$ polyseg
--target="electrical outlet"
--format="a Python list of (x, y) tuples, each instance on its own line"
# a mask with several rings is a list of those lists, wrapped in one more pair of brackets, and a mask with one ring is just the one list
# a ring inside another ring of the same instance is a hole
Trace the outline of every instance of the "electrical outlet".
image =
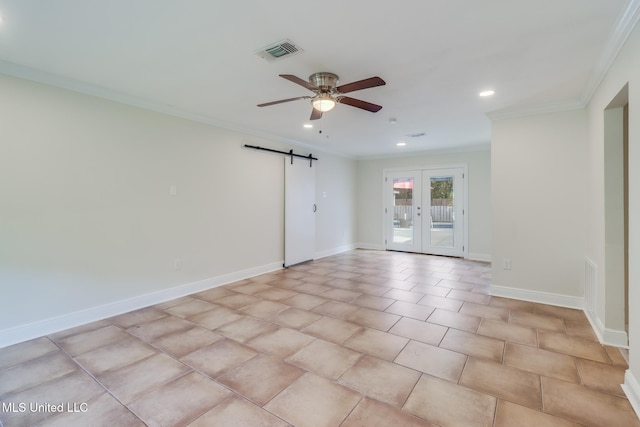
[(512, 266), (511, 259), (507, 258), (506, 257), (503, 261), (503, 266), (504, 270), (511, 270)]

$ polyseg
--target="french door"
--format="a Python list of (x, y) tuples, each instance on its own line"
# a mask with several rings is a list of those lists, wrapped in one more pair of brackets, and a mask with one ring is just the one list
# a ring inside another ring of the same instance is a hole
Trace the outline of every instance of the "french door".
[(421, 191), (422, 182), (420, 170), (414, 171), (408, 171), (388, 173), (385, 178), (385, 183), (387, 199), (385, 215), (387, 225), (386, 242), (387, 249), (411, 252), (422, 252), (422, 214)]
[(463, 257), (465, 225), (464, 216), (464, 169), (461, 167), (451, 168), (415, 170), (386, 173), (385, 178), (385, 214), (386, 232), (385, 241), (387, 249), (394, 250)]

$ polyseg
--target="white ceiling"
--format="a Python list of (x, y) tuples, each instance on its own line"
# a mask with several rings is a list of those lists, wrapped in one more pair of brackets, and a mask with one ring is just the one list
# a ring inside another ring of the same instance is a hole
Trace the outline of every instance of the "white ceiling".
[[(280, 0), (261, 1), (187, 0), (0, 0), (0, 72), (24, 77), (263, 136), (300, 143), (356, 157), (378, 156), (429, 150), (452, 150), (490, 146), (490, 123), (487, 112), (496, 117), (583, 106), (637, 18), (639, 0), (407, 0), (376, 2), (369, 0), (334, 1)], [(312, 109), (307, 99), (258, 109), (259, 103), (312, 94), (304, 88), (277, 76), (293, 74), (304, 79), (318, 70), (338, 73), (342, 84), (378, 75), (388, 84), (348, 94), (384, 107), (376, 114), (341, 104), (316, 122), (312, 130), (304, 129)], [(255, 54), (257, 50), (288, 37), (305, 52), (270, 64)], [(492, 98), (478, 98), (479, 91), (490, 88), (497, 92)], [(405, 135), (424, 131), (427, 135), (413, 139)], [(394, 145), (403, 139), (408, 145), (401, 148)]]

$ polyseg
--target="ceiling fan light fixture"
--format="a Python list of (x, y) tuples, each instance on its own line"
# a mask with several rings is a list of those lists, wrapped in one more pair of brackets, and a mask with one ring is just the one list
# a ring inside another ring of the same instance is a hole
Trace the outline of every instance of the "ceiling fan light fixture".
[(312, 100), (312, 104), (313, 108), (321, 112), (327, 112), (331, 110), (335, 107), (336, 103), (335, 99), (328, 94), (322, 94)]

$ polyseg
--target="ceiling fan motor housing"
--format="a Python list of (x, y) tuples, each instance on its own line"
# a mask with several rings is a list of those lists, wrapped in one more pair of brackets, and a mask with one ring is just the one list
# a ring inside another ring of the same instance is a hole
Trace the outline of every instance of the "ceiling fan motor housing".
[(338, 76), (335, 74), (327, 72), (320, 72), (312, 74), (309, 78), (309, 82), (319, 88), (320, 88), (321, 92), (330, 92), (337, 86), (338, 80)]

